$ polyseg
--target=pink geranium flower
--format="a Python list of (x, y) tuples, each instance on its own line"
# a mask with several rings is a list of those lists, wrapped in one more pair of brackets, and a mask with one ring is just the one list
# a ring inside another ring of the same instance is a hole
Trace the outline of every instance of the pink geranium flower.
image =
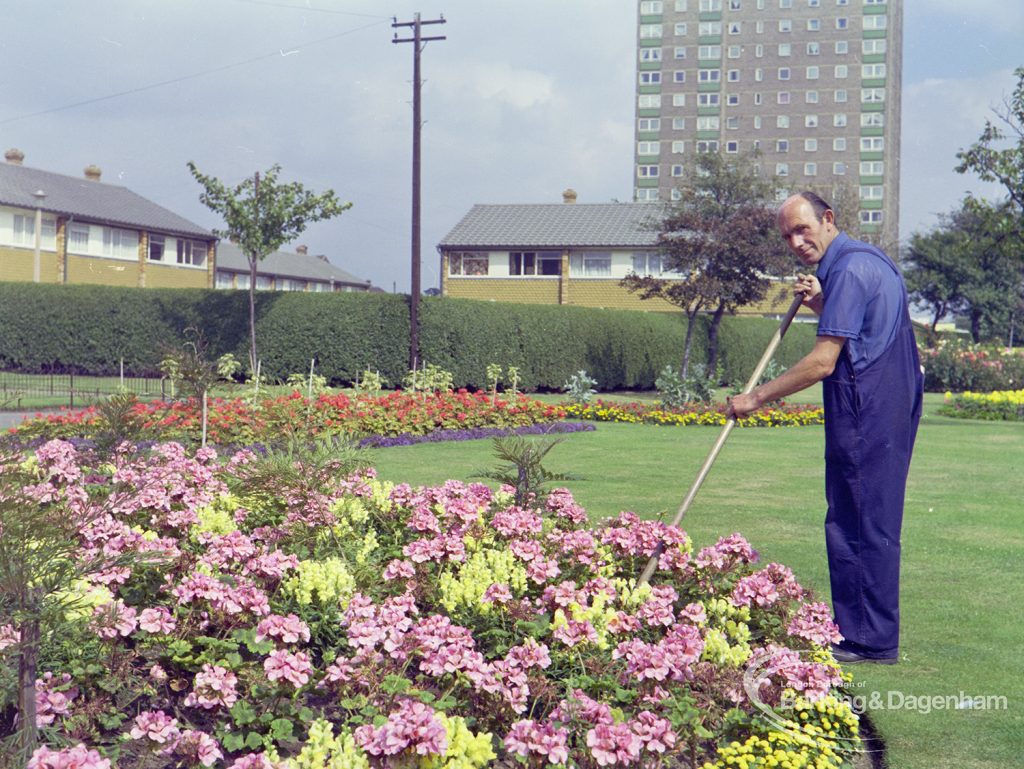
[(285, 650), (274, 650), (264, 662), (264, 668), (269, 680), (274, 682), (279, 681), (286, 681), (291, 684), (297, 689), (308, 683), (312, 669), (309, 656), (303, 652), (291, 653)]

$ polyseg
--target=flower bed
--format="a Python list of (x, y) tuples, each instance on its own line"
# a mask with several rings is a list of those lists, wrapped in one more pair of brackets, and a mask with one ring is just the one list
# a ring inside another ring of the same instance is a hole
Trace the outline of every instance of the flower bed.
[(968, 391), (982, 392), (1013, 389), (1024, 383), (1024, 349), (999, 347), (994, 345), (976, 345), (961, 341), (948, 341), (942, 340), (933, 348), (921, 349), (921, 359), (925, 369), (925, 388), (927, 392)]
[[(425, 435), (438, 430), (488, 428), (512, 428), (556, 421), (564, 415), (561, 408), (519, 395), (515, 399), (492, 398), (489, 393), (460, 390), (429, 394), (409, 394), (398, 391), (379, 396), (322, 395), (310, 401), (298, 393), (262, 400), (255, 408), (242, 399), (225, 400), (217, 399), (209, 404), (208, 437), (211, 442), (224, 445), (244, 445), (273, 442), (283, 435), (298, 433), (304, 436), (329, 437), (337, 435), (374, 436)], [(201, 429), (201, 408), (194, 400), (168, 404), (155, 401), (137, 404), (132, 411), (143, 429), (157, 431), (161, 439), (198, 443)], [(10, 430), (23, 440), (35, 438), (92, 437), (101, 426), (100, 409), (93, 407), (84, 410), (45, 415)]]
[[(608, 422), (640, 423), (664, 426), (677, 426), (700, 425), (720, 426), (726, 424), (725, 405), (689, 404), (686, 408), (668, 409), (656, 404), (648, 404), (636, 402), (622, 403), (598, 400), (587, 404), (569, 404), (564, 407), (566, 417)], [(743, 427), (763, 427), (819, 425), (824, 423), (823, 408), (780, 402), (772, 406), (762, 409), (749, 417), (738, 420), (737, 425)]]
[(938, 413), (950, 417), (996, 421), (1024, 421), (1024, 389), (1013, 391), (998, 391), (987, 393), (966, 392), (957, 394), (947, 392), (944, 404), (938, 409)]
[[(78, 545), (66, 555), (89, 573), (64, 587), (40, 578), (48, 592), (36, 698), (43, 741), (30, 767), (216, 766), (243, 769), (410, 766), (464, 769), (517, 760), (529, 766), (809, 766), (838, 769), (857, 747), (857, 718), (836, 692), (843, 678), (826, 648), (839, 637), (826, 606), (815, 602), (782, 564), (759, 566), (756, 551), (737, 533), (696, 551), (684, 531), (627, 512), (593, 526), (565, 488), (522, 508), (512, 505), (510, 490), (452, 481), (431, 489), (379, 482), (371, 470), (352, 474), (327, 466), (294, 467), (291, 474), (269, 479), (257, 456), (243, 451), (222, 465), (208, 448), (190, 458), (178, 444), (157, 445), (151, 455), (120, 454), (97, 466), (64, 441), (51, 441), (30, 458), (9, 457), (0, 478), (22, 478), (24, 499), (10, 510), (41, 510)], [(1, 605), (2, 698), (12, 695), (18, 632), (6, 603)], [(635, 578), (659, 541), (666, 545), (651, 585), (638, 585)], [(35, 527), (28, 555), (41, 551), (52, 536)], [(20, 530), (9, 517), (3, 536)]]

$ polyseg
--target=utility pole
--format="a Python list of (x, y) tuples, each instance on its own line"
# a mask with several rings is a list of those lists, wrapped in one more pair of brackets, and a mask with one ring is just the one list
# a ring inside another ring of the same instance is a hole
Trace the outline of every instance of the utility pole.
[(410, 305), (410, 352), (409, 361), (410, 369), (415, 369), (418, 357), (419, 304), (421, 285), (420, 244), (420, 197), (421, 175), (421, 89), (420, 56), (425, 42), (445, 40), (445, 36), (423, 37), (422, 26), (446, 23), (444, 17), (423, 21), (418, 11), (411, 22), (399, 22), (393, 17), (392, 28), (411, 27), (413, 31), (413, 38), (399, 38), (396, 31), (392, 42), (396, 44), (410, 42), (414, 44), (412, 178), (411, 288)]

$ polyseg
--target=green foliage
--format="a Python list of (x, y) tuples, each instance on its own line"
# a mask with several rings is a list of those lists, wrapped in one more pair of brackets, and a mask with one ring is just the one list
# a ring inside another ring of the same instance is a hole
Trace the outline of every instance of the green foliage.
[(525, 507), (552, 482), (579, 480), (579, 476), (552, 472), (543, 466), (543, 462), (548, 453), (557, 445), (563, 442), (565, 438), (538, 440), (530, 440), (517, 435), (493, 439), (493, 452), (498, 459), (508, 463), (489, 471), (477, 473), (477, 477), (487, 478), (512, 487), (514, 491), (514, 504)]
[(661, 405), (666, 408), (677, 408), (689, 403), (710, 403), (713, 397), (716, 384), (715, 378), (707, 375), (706, 368), (703, 364), (696, 364), (689, 369), (686, 378), (682, 376), (676, 367), (669, 365), (664, 368), (655, 383), (656, 388), (659, 394)]
[(572, 375), (565, 383), (563, 387), (571, 403), (586, 403), (590, 401), (592, 397), (596, 393), (595, 386), (599, 383), (589, 376), (585, 370), (580, 370)]
[[(688, 323), (681, 315), (551, 306), (509, 304), (426, 297), (421, 308), (421, 351), (425, 359), (452, 373), (454, 387), (486, 388), (486, 366), (501, 359), (514, 391), (561, 391), (564, 381), (583, 368), (605, 389), (650, 389), (664, 365), (678, 361)], [(187, 328), (202, 331), (210, 359), (228, 353), (247, 358), (245, 295), (239, 292), (186, 289), (138, 289), (95, 286), (58, 286), (0, 283), (0, 368), (36, 373), (118, 374), (118, 359), (124, 358), (126, 375), (155, 375), (167, 349), (188, 344)], [(379, 373), (381, 388), (398, 385), (407, 371), (408, 298), (389, 294), (260, 292), (256, 298), (264, 382), (281, 381), (293, 372), (308, 371), (310, 359), (316, 359), (318, 372), (334, 385), (366, 380), (365, 371)], [(719, 332), (724, 381), (747, 377), (777, 326), (776, 321), (726, 316)], [(795, 323), (780, 346), (780, 362), (789, 366), (813, 345), (813, 326)], [(694, 356), (704, 356), (707, 316), (695, 318)]]
[(375, 394), (379, 392), (383, 389), (383, 383), (379, 372), (367, 369), (357, 375), (357, 379), (354, 385), (355, 389), (361, 393)]
[(454, 379), (451, 372), (433, 364), (424, 364), (421, 368), (409, 370), (403, 380), (403, 389), (407, 392), (413, 393), (418, 392), (445, 392), (453, 389)]

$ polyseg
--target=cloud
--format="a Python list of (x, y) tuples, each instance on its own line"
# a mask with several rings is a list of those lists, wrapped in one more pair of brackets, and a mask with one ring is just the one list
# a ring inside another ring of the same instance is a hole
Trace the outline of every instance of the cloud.
[(986, 120), (994, 117), (993, 109), (1001, 107), (1004, 97), (1011, 92), (1014, 84), (1013, 70), (1005, 69), (989, 73), (982, 77), (953, 79), (929, 79), (906, 84), (903, 91), (901, 153), (901, 233), (905, 238), (912, 232), (927, 229), (937, 224), (936, 215), (953, 210), (968, 191), (987, 198), (1005, 197), (1001, 187), (980, 181), (971, 174), (959, 175), (953, 169), (957, 164), (956, 153), (976, 141)]

